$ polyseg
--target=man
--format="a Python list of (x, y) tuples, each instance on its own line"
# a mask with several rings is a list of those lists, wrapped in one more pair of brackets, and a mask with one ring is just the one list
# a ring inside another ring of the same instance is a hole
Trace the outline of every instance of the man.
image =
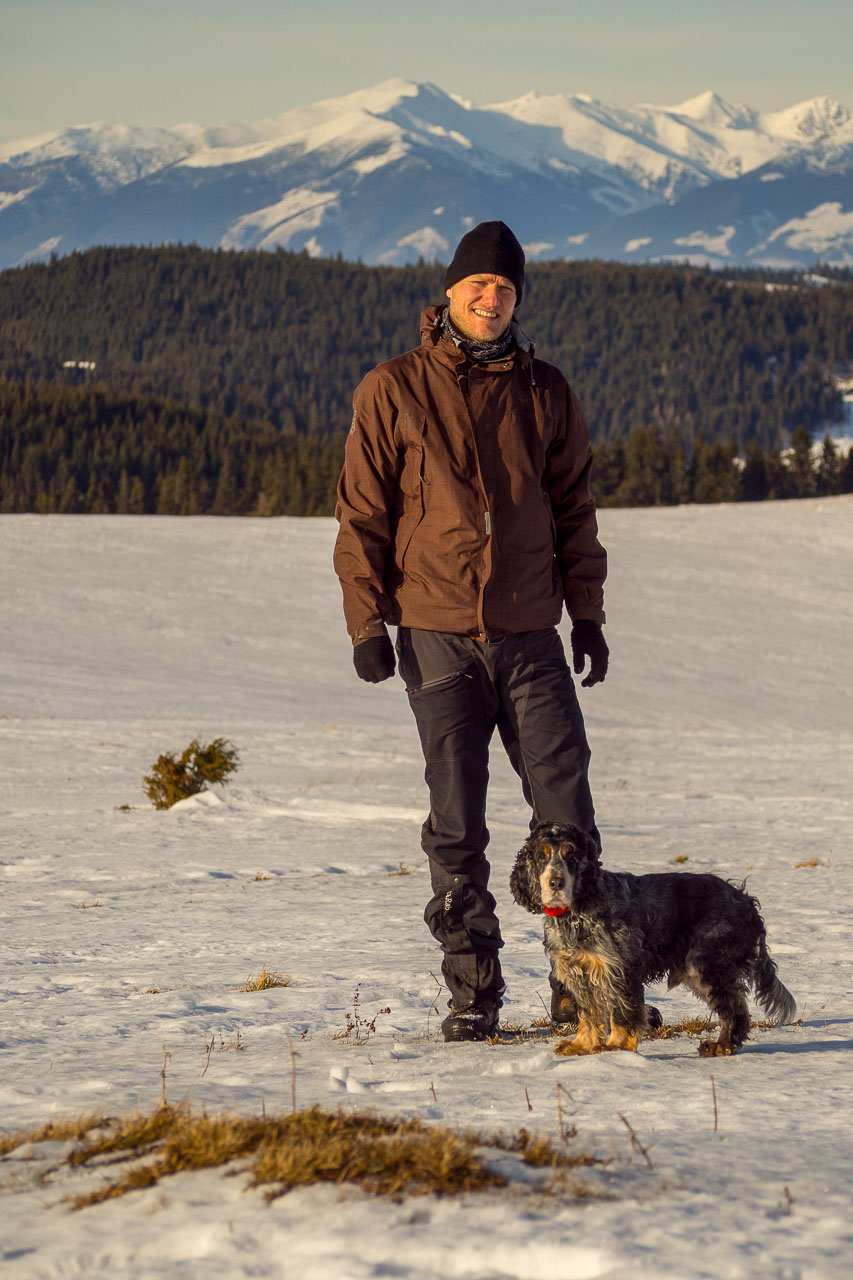
[[(449, 304), (423, 311), (420, 346), (375, 368), (357, 388), (336, 513), (340, 526), (334, 556), (358, 676), (374, 684), (393, 675), (396, 661), (386, 625), (397, 625), (397, 655), (424, 752), (431, 810), (421, 832), (434, 890), (424, 918), (444, 950), (442, 972), (450, 993), (450, 1013), (441, 1025), (446, 1040), (482, 1040), (496, 1032), (503, 987), (498, 951), (503, 944), (488, 881), (486, 806), (489, 742), (496, 727), (537, 821), (573, 822), (598, 838), (588, 780), (589, 754), (581, 712), (556, 626), (565, 603), (573, 622), (572, 647), (576, 674), (591, 660), (585, 686), (604, 680), (609, 654), (601, 631), (606, 563), (588, 485), (591, 460), (589, 433), (579, 403), (559, 370), (539, 360), (513, 317), (524, 290), (524, 253), (512, 231), (502, 222), (486, 222), (464, 235), (443, 280)], [(555, 986), (551, 1006), (556, 1022), (572, 1016), (571, 1000)]]

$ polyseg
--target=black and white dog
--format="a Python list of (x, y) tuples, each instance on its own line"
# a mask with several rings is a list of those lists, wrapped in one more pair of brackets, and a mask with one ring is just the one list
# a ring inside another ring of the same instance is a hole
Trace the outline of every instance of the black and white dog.
[(756, 899), (716, 875), (680, 872), (639, 875), (603, 871), (597, 845), (587, 834), (574, 826), (540, 824), (518, 853), (509, 884), (515, 900), (529, 911), (546, 915), (544, 944), (551, 963), (552, 983), (564, 988), (578, 1005), (578, 1034), (556, 1046), (557, 1053), (583, 1054), (616, 1049), (635, 1050), (648, 1024), (642, 985), (668, 975), (669, 989), (681, 983), (707, 1004), (720, 1021), (719, 1039), (700, 1042), (699, 1053), (705, 1055), (733, 1055), (749, 1034), (750, 1022), (745, 996), (749, 986), (769, 1016), (779, 1022), (792, 1021), (796, 1008), (795, 1000), (776, 976), (776, 966), (767, 953), (765, 930)]

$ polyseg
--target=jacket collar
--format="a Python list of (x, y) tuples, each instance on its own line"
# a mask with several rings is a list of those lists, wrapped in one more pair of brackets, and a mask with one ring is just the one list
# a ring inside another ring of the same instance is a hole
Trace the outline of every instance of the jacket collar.
[[(444, 309), (444, 305), (430, 305), (421, 312), (420, 327), (421, 345), (433, 349), (453, 365), (471, 363), (465, 353), (448, 340), (444, 339), (441, 328), (441, 316)], [(523, 367), (530, 372), (534, 355), (534, 345), (521, 328), (514, 316), (510, 326), (516, 345), (516, 355)]]

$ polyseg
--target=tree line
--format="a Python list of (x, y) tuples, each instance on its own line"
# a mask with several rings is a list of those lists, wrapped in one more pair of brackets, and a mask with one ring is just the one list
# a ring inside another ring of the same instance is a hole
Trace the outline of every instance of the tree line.
[[(441, 266), (379, 267), (285, 252), (203, 250), (195, 247), (163, 246), (155, 248), (104, 247), (0, 273), (0, 375), (14, 382), (96, 383), (113, 394), (154, 399), (216, 415), (226, 423), (264, 423), (282, 435), (329, 441), (349, 428), (352, 389), (372, 366), (417, 344), (419, 312), (426, 304), (444, 301)], [(700, 431), (707, 442), (732, 439), (742, 449), (754, 438), (764, 448), (785, 446), (798, 425), (815, 434), (842, 416), (837, 374), (853, 368), (853, 281), (849, 272), (826, 270), (821, 285), (805, 274), (731, 271), (724, 275), (695, 267), (580, 261), (531, 264), (519, 319), (541, 357), (557, 364), (570, 379), (585, 408), (595, 443), (609, 443), (651, 425), (664, 436), (676, 428), (689, 449)]]
[[(226, 417), (151, 397), (119, 394), (99, 386), (77, 387), (0, 379), (0, 512), (193, 515), (331, 515), (343, 456), (344, 434), (321, 439), (276, 431), (269, 422)], [(816, 454), (806, 427), (797, 427), (789, 451), (763, 447), (753, 438), (742, 455), (734, 440), (707, 442), (700, 432), (689, 452), (677, 428), (664, 435), (653, 424), (596, 447), (592, 489), (601, 506), (671, 505), (688, 502), (729, 502), (853, 492), (853, 451), (840, 458), (828, 436)]]

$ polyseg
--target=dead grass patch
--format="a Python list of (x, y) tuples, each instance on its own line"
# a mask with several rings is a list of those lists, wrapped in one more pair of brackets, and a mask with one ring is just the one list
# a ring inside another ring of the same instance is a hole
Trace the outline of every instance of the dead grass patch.
[(576, 1196), (588, 1194), (586, 1189), (566, 1182), (569, 1171), (603, 1162), (596, 1157), (523, 1130), (511, 1136), (462, 1132), (412, 1119), (386, 1118), (369, 1113), (330, 1112), (318, 1106), (286, 1115), (249, 1117), (228, 1113), (213, 1116), (180, 1107), (162, 1106), (150, 1113), (109, 1120), (94, 1115), (51, 1122), (39, 1129), (5, 1138), (0, 1151), (4, 1154), (23, 1144), (60, 1139), (76, 1143), (61, 1162), (73, 1168), (94, 1167), (105, 1176), (102, 1185), (91, 1191), (65, 1197), (73, 1209), (81, 1209), (155, 1184), (162, 1178), (183, 1171), (215, 1168), (243, 1160), (252, 1182), (271, 1200), (291, 1189), (319, 1182), (357, 1185), (368, 1193), (399, 1198), (405, 1195), (453, 1195), (506, 1187), (508, 1178), (488, 1165), (497, 1152), (516, 1154), (525, 1164), (553, 1173), (552, 1181), (536, 1188), (541, 1191), (569, 1191)]
[(0, 1157), (5, 1156), (24, 1144), (36, 1144), (57, 1141), (82, 1141), (86, 1134), (111, 1123), (110, 1118), (90, 1113), (74, 1117), (58, 1118), (31, 1130), (20, 1130), (8, 1135), (0, 1135)]
[(685, 1016), (677, 1023), (663, 1025), (659, 1028), (651, 1029), (645, 1034), (644, 1039), (655, 1040), (666, 1040), (685, 1035), (690, 1036), (699, 1036), (715, 1029), (716, 1025), (713, 1019), (705, 1017), (695, 1017), (689, 1018)]
[(264, 965), (259, 973), (250, 975), (236, 990), (243, 992), (261, 991), (272, 988), (286, 987), (292, 984), (289, 976), (283, 973), (269, 970)]

